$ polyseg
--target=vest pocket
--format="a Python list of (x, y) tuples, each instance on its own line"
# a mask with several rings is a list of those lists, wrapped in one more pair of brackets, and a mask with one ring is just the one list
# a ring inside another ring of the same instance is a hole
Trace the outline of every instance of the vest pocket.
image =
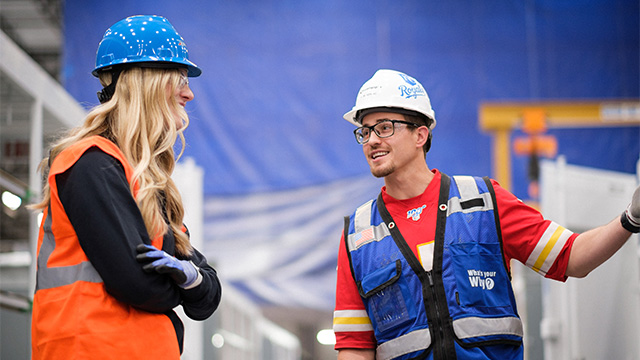
[(451, 252), (451, 266), (455, 280), (455, 300), (450, 301), (450, 314), (455, 335), (459, 342), (471, 346), (479, 346), (487, 343), (520, 345), (523, 335), (522, 323), (511, 303), (510, 282), (503, 261), (501, 248), (499, 243), (484, 243), (469, 242), (451, 244), (449, 248)]
[(508, 292), (509, 280), (504, 267), (500, 244), (473, 243), (455, 243), (450, 246), (456, 283), (459, 295), (459, 304), (463, 307), (497, 307), (510, 306), (510, 297)]
[(401, 280), (402, 266), (400, 259), (393, 262), (364, 276), (358, 285), (360, 293), (364, 300), (370, 316), (375, 323), (374, 326), (381, 332), (402, 324), (410, 320), (411, 316), (403, 295), (403, 287), (407, 293), (406, 284)]

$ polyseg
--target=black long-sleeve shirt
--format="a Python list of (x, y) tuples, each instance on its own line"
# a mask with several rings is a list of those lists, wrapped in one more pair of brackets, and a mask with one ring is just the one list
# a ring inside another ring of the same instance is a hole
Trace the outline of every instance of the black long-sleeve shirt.
[[(139, 209), (131, 193), (122, 164), (113, 157), (103, 152), (96, 146), (86, 151), (74, 165), (65, 172), (56, 176), (59, 197), (67, 215), (76, 232), (80, 244), (88, 259), (102, 278), (107, 292), (118, 300), (142, 310), (157, 313), (164, 313), (171, 318), (181, 345), (183, 332), (182, 325), (172, 309), (178, 305), (182, 305), (186, 315), (195, 320), (204, 320), (214, 312), (220, 302), (221, 294), (221, 287), (215, 270), (207, 263), (207, 259), (195, 249), (189, 258), (177, 257), (183, 260), (190, 260), (199, 268), (203, 278), (201, 283), (193, 289), (185, 290), (175, 284), (168, 275), (153, 272), (149, 273), (144, 272), (141, 265), (136, 261), (136, 246), (142, 243), (150, 244), (151, 242)], [(175, 238), (171, 231), (164, 236), (162, 250), (175, 256)]]

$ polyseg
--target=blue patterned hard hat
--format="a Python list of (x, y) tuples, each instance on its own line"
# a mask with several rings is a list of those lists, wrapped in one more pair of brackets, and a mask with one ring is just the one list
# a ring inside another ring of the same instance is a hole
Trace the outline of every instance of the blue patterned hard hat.
[(201, 69), (188, 59), (188, 51), (183, 39), (165, 17), (153, 15), (135, 15), (117, 22), (106, 31), (96, 53), (96, 66), (92, 73), (96, 78), (100, 71), (108, 69), (113, 66), (129, 64), (135, 64), (141, 66), (168, 68), (187, 67), (189, 77), (198, 77), (201, 73)]

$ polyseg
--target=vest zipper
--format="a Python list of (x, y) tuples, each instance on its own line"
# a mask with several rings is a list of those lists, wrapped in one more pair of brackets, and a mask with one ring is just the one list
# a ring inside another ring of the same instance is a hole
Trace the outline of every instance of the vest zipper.
[(433, 302), (435, 309), (435, 317), (434, 322), (436, 326), (434, 333), (435, 335), (437, 332), (437, 339), (434, 339), (436, 344), (440, 347), (441, 351), (437, 352), (441, 354), (446, 354), (445, 342), (444, 327), (442, 323), (441, 313), (439, 304), (437, 299), (436, 294), (433, 277), (433, 273), (431, 270), (426, 272), (429, 283), (430, 290)]

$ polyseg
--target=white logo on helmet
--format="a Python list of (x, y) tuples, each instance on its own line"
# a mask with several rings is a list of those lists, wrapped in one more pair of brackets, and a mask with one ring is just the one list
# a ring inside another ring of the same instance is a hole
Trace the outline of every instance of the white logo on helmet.
[(412, 86), (403, 85), (397, 86), (400, 91), (400, 96), (408, 99), (411, 98), (417, 99), (418, 96), (426, 96), (426, 91), (420, 86), (416, 80), (410, 77), (405, 74), (399, 73), (398, 75), (407, 83)]
[(407, 76), (407, 75), (402, 73), (398, 73), (398, 75), (402, 77), (404, 80), (404, 81), (413, 86), (415, 86), (417, 83), (417, 81), (411, 77)]
[(424, 89), (423, 89), (419, 86), (409, 87), (405, 85), (402, 85), (397, 88), (401, 91), (401, 96), (402, 96), (406, 98), (416, 98), (419, 96), (426, 96), (426, 93)]

